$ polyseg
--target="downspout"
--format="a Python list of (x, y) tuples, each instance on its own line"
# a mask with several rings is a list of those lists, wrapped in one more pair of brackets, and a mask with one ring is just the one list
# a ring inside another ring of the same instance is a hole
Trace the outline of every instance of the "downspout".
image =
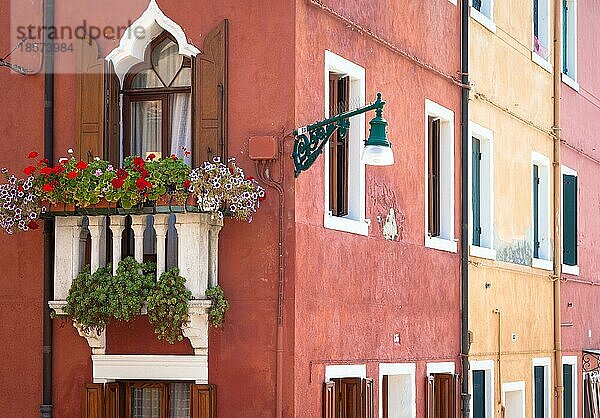
[[(52, 321), (50, 315), (50, 308), (48, 302), (53, 299), (53, 273), (54, 251), (54, 221), (51, 217), (44, 220), (44, 262), (43, 329), (43, 401), (40, 407), (41, 418), (52, 418), (53, 414), (52, 361)], [(49, 35), (50, 31), (46, 29), (45, 34), (44, 63), (45, 67), (44, 76), (44, 155), (52, 164), (54, 157), (54, 41)], [(45, 0), (44, 7), (44, 28), (54, 27), (54, 13), (55, 9), (54, 0)]]
[(554, 287), (553, 291), (554, 307), (554, 347), (556, 414), (556, 418), (563, 418), (563, 389), (561, 326), (561, 314), (560, 309), (562, 248), (561, 195), (562, 183), (560, 149), (561, 143), (560, 112), (561, 81), (562, 69), (561, 65), (562, 45), (561, 15), (562, 11), (562, 1), (555, 1), (554, 16), (553, 81), (553, 130), (554, 134), (553, 149), (553, 194), (554, 230), (553, 279)]
[(468, 316), (469, 305), (468, 290), (469, 283), (468, 278), (468, 209), (468, 192), (469, 188), (468, 177), (469, 145), (469, 77), (468, 73), (469, 69), (469, 0), (462, 0), (461, 21), (461, 80), (462, 84), (461, 91), (461, 237), (460, 242), (461, 264), (461, 345), (462, 378), (461, 393), (463, 418), (470, 418), (469, 370), (469, 360), (470, 340)]

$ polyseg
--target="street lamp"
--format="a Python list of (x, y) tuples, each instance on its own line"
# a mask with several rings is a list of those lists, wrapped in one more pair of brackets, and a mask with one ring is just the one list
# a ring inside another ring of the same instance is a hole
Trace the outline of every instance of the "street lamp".
[(391, 145), (387, 138), (387, 123), (382, 114), (385, 103), (381, 98), (381, 93), (378, 93), (375, 102), (352, 111), (345, 112), (333, 117), (298, 129), (294, 131), (295, 140), (293, 154), (295, 169), (295, 178), (302, 172), (308, 170), (321, 153), (333, 133), (337, 130), (341, 138), (346, 138), (350, 125), (349, 118), (372, 110), (376, 110), (376, 117), (370, 121), (370, 132), (369, 137), (365, 142), (365, 146), (362, 156), (364, 163), (368, 165), (381, 166), (392, 165), (394, 161)]

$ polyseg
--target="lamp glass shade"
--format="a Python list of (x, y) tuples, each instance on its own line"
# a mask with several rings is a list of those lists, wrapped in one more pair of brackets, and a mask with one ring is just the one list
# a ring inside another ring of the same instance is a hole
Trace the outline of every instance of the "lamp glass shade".
[(364, 163), (368, 165), (377, 166), (386, 166), (394, 164), (394, 158), (392, 150), (390, 146), (374, 145), (366, 145), (363, 152), (362, 158)]

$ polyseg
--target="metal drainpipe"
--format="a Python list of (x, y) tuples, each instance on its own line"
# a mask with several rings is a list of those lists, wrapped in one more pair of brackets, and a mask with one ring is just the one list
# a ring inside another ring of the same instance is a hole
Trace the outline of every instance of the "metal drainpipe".
[(469, 372), (469, 359), (470, 341), (468, 315), (469, 306), (468, 289), (469, 282), (468, 277), (468, 196), (469, 185), (468, 183), (469, 135), (469, 91), (468, 87), (469, 83), (469, 0), (462, 0), (461, 21), (461, 80), (463, 85), (461, 93), (461, 207), (461, 333), (462, 386), (461, 391), (463, 418), (470, 418)]
[(562, 359), (561, 322), (560, 302), (561, 288), (562, 238), (561, 211), (561, 190), (562, 182), (561, 167), (560, 144), (561, 140), (560, 117), (561, 75), (562, 36), (561, 23), (562, 1), (555, 1), (554, 15), (553, 86), (553, 129), (554, 133), (553, 150), (553, 186), (554, 236), (553, 273), (554, 287), (553, 291), (554, 307), (554, 345), (556, 418), (563, 418), (563, 390)]
[[(52, 418), (53, 413), (52, 362), (52, 322), (48, 302), (53, 299), (53, 275), (54, 253), (54, 219), (45, 219), (44, 224), (44, 285), (43, 310), (43, 401), (40, 407), (41, 418)], [(52, 163), (54, 159), (54, 53), (53, 40), (48, 35), (50, 31), (46, 30), (45, 36), (44, 61), (45, 68), (44, 77), (44, 156)], [(44, 9), (44, 27), (49, 28), (54, 26), (54, 13), (55, 9), (54, 0), (45, 0)]]

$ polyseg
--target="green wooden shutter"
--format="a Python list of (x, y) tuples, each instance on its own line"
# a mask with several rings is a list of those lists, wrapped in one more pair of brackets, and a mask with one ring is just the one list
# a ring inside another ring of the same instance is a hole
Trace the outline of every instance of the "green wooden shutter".
[(533, 18), (534, 36), (539, 39), (539, 24), (538, 20), (539, 14), (539, 0), (533, 0)]
[(533, 224), (534, 228), (533, 237), (533, 258), (539, 258), (539, 249), (540, 245), (539, 238), (539, 167), (534, 164), (533, 167)]
[(573, 266), (577, 265), (577, 177), (570, 175), (563, 175), (563, 263), (567, 265)]
[(486, 389), (485, 382), (485, 370), (473, 370), (473, 418), (486, 418), (486, 410), (485, 393)]
[(534, 366), (534, 390), (535, 418), (545, 418), (545, 395), (544, 391), (545, 381), (545, 371), (543, 366)]
[(482, 231), (481, 226), (481, 163), (480, 140), (476, 138), (473, 138), (472, 143), (472, 200), (473, 222), (473, 229), (472, 233), (473, 237), (472, 245), (480, 246), (481, 242), (481, 235)]
[(571, 364), (563, 364), (563, 384), (564, 388), (563, 397), (563, 418), (573, 418), (572, 411), (573, 413), (573, 368)]

